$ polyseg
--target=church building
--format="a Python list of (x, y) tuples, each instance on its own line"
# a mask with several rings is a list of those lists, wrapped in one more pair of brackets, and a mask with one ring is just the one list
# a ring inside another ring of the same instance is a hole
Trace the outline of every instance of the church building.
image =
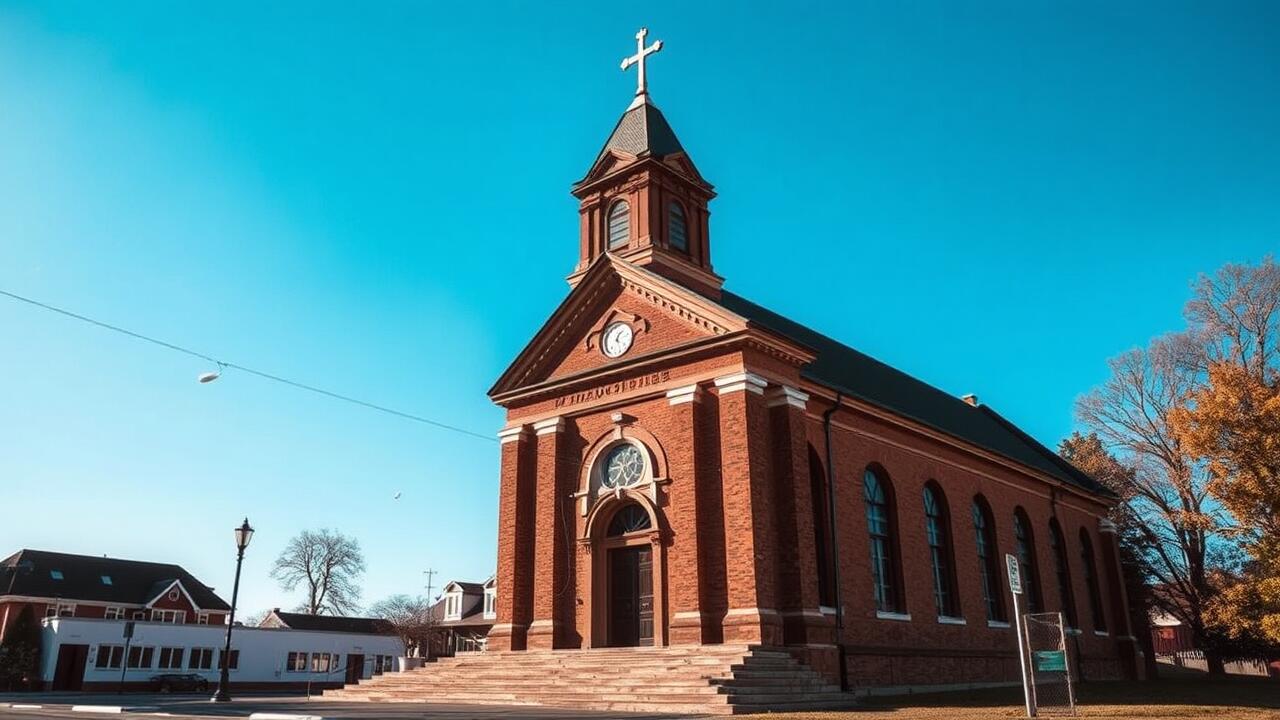
[[(709, 209), (716, 193), (648, 93), (643, 66), (660, 42), (644, 48), (642, 31), (636, 57), (640, 79), (637, 94), (572, 192), (579, 202), (578, 262), (568, 272), (569, 293), (489, 392), (507, 414), (501, 440), (496, 615), (486, 646), (497, 651), (745, 644), (784, 650), (829, 680), (854, 689), (1017, 682), (1019, 665), (1005, 555), (1020, 559), (1025, 611), (1064, 613), (1073, 663), (1086, 680), (1134, 677), (1139, 671), (1114, 527), (1106, 518), (1117, 498), (974, 396), (955, 397), (730, 291), (712, 263), (717, 244)], [(794, 238), (791, 242), (818, 256), (825, 240)]]

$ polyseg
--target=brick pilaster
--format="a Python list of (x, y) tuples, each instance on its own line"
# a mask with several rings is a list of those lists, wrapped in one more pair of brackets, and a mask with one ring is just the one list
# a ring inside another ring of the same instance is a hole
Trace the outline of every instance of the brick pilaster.
[(778, 609), (783, 617), (785, 642), (789, 644), (834, 643), (831, 619), (821, 613), (818, 578), (817, 551), (815, 543), (813, 501), (811, 494), (808, 445), (805, 430), (805, 412), (809, 396), (793, 387), (779, 386), (770, 389), (766, 395), (770, 416), (771, 457), (775, 498), (773, 502), (779, 559), (777, 584), (787, 591), (778, 593)]
[(767, 381), (751, 373), (738, 373), (715, 379), (719, 400), (722, 488), (724, 521), (728, 610), (723, 621), (723, 642), (757, 642), (772, 645), (783, 643), (781, 619), (776, 606), (776, 541), (773, 512), (770, 506), (774, 496), (770, 475), (768, 410), (762, 394)]
[(569, 547), (567, 543), (565, 520), (569, 509), (565, 507), (568, 493), (564, 480), (567, 470), (566, 423), (561, 417), (534, 423), (536, 446), (537, 485), (534, 503), (534, 520), (538, 529), (533, 558), (533, 619), (528, 632), (528, 649), (549, 649), (561, 646), (564, 629), (563, 599), (574, 595), (568, 584)]
[(489, 648), (496, 650), (522, 650), (526, 648), (526, 635), (531, 616), (532, 569), (531, 564), (533, 536), (533, 495), (535, 476), (532, 436), (525, 426), (514, 426), (499, 433), (501, 456), (497, 565), (496, 569), (497, 617), (489, 635)]
[(667, 516), (672, 535), (668, 571), (670, 579), (670, 643), (675, 644), (699, 644), (706, 642), (704, 609), (701, 602), (702, 590), (702, 565), (700, 561), (698, 483), (699, 462), (697, 442), (703, 392), (697, 384), (671, 390), (666, 394), (671, 410), (671, 431), (668, 435), (670, 464), (668, 470), (670, 480)]

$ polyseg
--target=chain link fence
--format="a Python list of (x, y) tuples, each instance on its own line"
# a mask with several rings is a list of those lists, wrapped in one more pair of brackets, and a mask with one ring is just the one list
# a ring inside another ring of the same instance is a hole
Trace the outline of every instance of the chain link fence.
[(1071, 664), (1068, 653), (1062, 613), (1024, 614), (1024, 631), (1027, 650), (1028, 673), (1034, 700), (1032, 707), (1037, 708), (1039, 715), (1072, 716), (1077, 715)]

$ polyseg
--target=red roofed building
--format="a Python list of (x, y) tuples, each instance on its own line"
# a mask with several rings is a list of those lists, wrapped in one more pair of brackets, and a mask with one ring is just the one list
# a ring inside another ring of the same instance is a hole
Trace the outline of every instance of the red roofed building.
[(178, 565), (24, 549), (0, 561), (0, 638), (24, 607), (31, 606), (37, 617), (66, 617), (135, 620), (181, 624), (223, 625), (231, 607), (212, 590)]

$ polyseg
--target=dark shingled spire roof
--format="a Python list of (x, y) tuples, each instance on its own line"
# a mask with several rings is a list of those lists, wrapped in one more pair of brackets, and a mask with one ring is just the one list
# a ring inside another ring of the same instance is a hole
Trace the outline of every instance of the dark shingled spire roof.
[(659, 158), (684, 151), (674, 132), (660, 111), (645, 96), (643, 102), (629, 108), (622, 116), (595, 161), (598, 162), (607, 152), (614, 150), (641, 157), (650, 157)]

